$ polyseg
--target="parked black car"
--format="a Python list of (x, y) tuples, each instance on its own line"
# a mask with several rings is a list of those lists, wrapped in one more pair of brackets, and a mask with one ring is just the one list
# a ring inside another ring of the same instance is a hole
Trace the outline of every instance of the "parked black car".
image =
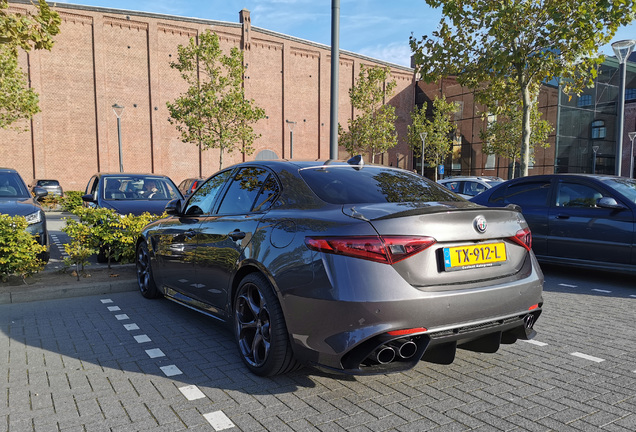
[(82, 198), (86, 206), (91, 206), (111, 208), (123, 215), (128, 214), (140, 215), (145, 212), (158, 215), (162, 214), (167, 203), (171, 200), (183, 197), (169, 177), (155, 174), (109, 173), (97, 173), (89, 180), (85, 193)]
[(171, 216), (147, 225), (137, 245), (137, 272), (140, 291), (147, 298), (162, 296), (232, 324), (242, 360), (253, 373), (260, 375), (284, 374), (304, 363), (355, 375), (407, 370), (422, 360), (448, 364), (453, 361), (457, 347), (483, 352), (495, 352), (501, 344), (534, 337), (533, 324), (541, 312), (543, 275), (530, 248), (531, 234), (520, 212), (512, 209), (488, 209), (469, 202), (429, 180), (410, 172), (389, 167), (366, 165), (356, 158), (348, 162), (257, 161), (244, 163), (223, 170), (209, 178), (186, 200), (174, 200), (165, 208)]
[(185, 178), (178, 186), (179, 191), (185, 196), (187, 196), (194, 192), (199, 185), (205, 181), (205, 178)]
[(519, 205), (533, 233), (533, 251), (541, 262), (616, 271), (636, 272), (635, 228), (636, 224), (636, 181), (628, 178), (603, 175), (577, 174), (554, 174), (530, 176), (514, 179), (486, 191), (471, 199), (473, 202), (491, 207), (501, 207), (511, 204)]
[(50, 179), (33, 179), (29, 185), (29, 187), (35, 195), (34, 188), (39, 187), (44, 188), (48, 192), (48, 196), (55, 195), (62, 197), (63, 195), (63, 189), (58, 180)]
[(27, 230), (36, 237), (39, 244), (46, 246), (46, 251), (40, 255), (40, 259), (45, 262), (48, 262), (50, 257), (50, 241), (47, 226), (45, 213), (36, 199), (46, 196), (48, 192), (44, 188), (36, 187), (33, 190), (35, 196), (33, 195), (20, 175), (16, 170), (7, 168), (0, 168), (0, 213), (12, 216), (24, 216), (29, 224)]

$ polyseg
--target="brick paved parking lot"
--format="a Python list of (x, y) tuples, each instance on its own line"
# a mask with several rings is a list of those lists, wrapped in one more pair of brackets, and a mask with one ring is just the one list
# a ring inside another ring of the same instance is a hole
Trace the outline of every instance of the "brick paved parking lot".
[(445, 366), (422, 363), (407, 373), (365, 377), (330, 376), (307, 368), (286, 376), (266, 379), (253, 376), (243, 367), (228, 330), (209, 318), (165, 300), (148, 301), (135, 292), (56, 300), (0, 305), (0, 431), (217, 431), (328, 431), (337, 430), (360, 431), (526, 431), (636, 431), (636, 291), (630, 278), (548, 269), (546, 273), (545, 310), (537, 325), (538, 337), (534, 341), (505, 346), (497, 353), (489, 355), (460, 351), (454, 364)]

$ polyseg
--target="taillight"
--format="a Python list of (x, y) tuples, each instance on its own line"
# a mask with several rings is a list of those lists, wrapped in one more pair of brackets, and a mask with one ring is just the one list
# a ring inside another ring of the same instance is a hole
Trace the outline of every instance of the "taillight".
[(391, 331), (390, 331), (386, 333), (392, 336), (401, 336), (413, 334), (418, 333), (422, 333), (427, 331), (427, 329), (422, 327), (423, 328), (414, 328), (401, 330)]
[(531, 232), (529, 228), (524, 228), (526, 229), (519, 230), (514, 237), (511, 237), (512, 240), (526, 248), (530, 252), (532, 245), (532, 236)]
[(399, 236), (351, 236), (349, 237), (305, 237), (305, 243), (310, 249), (321, 252), (347, 256), (388, 264), (394, 264), (418, 253), (436, 243), (435, 239), (431, 237)]

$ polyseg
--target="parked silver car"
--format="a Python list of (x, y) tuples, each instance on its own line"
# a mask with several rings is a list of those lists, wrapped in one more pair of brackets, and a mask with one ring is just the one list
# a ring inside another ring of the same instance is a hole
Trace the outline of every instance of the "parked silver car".
[(147, 299), (162, 296), (231, 324), (243, 363), (255, 374), (267, 376), (288, 372), (304, 364), (355, 375), (408, 370), (421, 360), (447, 364), (453, 362), (457, 347), (492, 354), (501, 344), (534, 337), (533, 324), (541, 313), (543, 276), (531, 249), (531, 234), (521, 212), (507, 208), (487, 208), (468, 202), (429, 180), (408, 171), (381, 166), (366, 165), (356, 158), (348, 162), (254, 161), (230, 167), (212, 176), (186, 200), (174, 200), (165, 207), (170, 216), (146, 226), (137, 245), (137, 271), (140, 290)]
[(505, 180), (499, 177), (483, 176), (454, 176), (439, 180), (437, 182), (452, 191), (467, 199), (469, 199), (479, 194), (484, 191), (504, 182)]

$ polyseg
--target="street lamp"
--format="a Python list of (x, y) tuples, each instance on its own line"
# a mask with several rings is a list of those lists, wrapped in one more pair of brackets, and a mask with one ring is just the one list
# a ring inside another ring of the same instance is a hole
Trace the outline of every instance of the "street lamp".
[(286, 120), (286, 122), (290, 130), (290, 155), (289, 160), (293, 159), (293, 130), (297, 122), (288, 120)]
[(617, 176), (621, 176), (622, 156), (622, 148), (624, 121), (625, 90), (626, 72), (625, 62), (631, 53), (636, 43), (636, 40), (623, 40), (612, 43), (612, 47), (619, 62), (620, 78), (618, 105), (617, 134), (616, 150), (615, 173)]
[(633, 175), (633, 165), (634, 157), (633, 152), (634, 140), (636, 137), (636, 131), (634, 131), (628, 133), (629, 138), (631, 143), (630, 150), (630, 178), (634, 178)]
[(421, 132), (420, 135), (422, 143), (421, 154), (421, 175), (424, 176), (424, 157), (425, 141), (427, 134), (427, 132)]
[(599, 146), (597, 145), (596, 145), (592, 147), (593, 151), (593, 161), (592, 170), (592, 174), (595, 174), (596, 167), (597, 151), (599, 150)]
[(114, 112), (117, 118), (118, 141), (119, 151), (119, 162), (120, 172), (123, 172), (122, 146), (121, 129), (121, 116), (123, 113), (125, 107), (119, 105), (116, 103), (112, 105), (112, 107)]

